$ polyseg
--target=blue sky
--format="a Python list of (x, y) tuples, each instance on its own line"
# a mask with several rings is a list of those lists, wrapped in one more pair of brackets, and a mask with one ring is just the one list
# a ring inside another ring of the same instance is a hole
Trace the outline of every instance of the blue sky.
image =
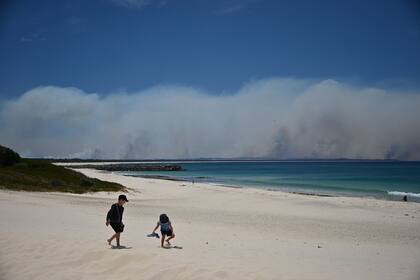
[(213, 92), (235, 91), (248, 81), (270, 77), (284, 77), (346, 80), (356, 84), (391, 87), (418, 87), (420, 74), (420, 11), (416, 1), (311, 1), (227, 0), (118, 0), (24, 1), (2, 1), (0, 11), (0, 96), (6, 99), (19, 96), (32, 88), (43, 85), (54, 85), (62, 87), (76, 87), (88, 92), (108, 93), (118, 90), (135, 91), (159, 84), (178, 84), (198, 87)]

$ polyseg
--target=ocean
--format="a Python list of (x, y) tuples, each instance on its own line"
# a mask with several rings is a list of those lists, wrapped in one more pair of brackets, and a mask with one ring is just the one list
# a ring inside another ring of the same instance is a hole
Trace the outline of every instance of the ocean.
[(393, 200), (402, 200), (405, 195), (409, 201), (420, 202), (420, 162), (378, 161), (196, 161), (192, 162), (182, 161), (173, 163), (181, 165), (186, 171), (178, 171), (127, 172), (120, 172), (125, 175), (145, 177), (158, 177), (163, 176), (167, 179), (179, 180), (193, 182), (205, 182), (230, 187), (250, 187), (318, 195), (347, 196), (370, 197)]

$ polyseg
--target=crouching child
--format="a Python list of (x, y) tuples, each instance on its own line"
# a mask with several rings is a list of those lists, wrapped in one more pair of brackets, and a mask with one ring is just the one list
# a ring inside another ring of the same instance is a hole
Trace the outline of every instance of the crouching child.
[(161, 234), (161, 247), (165, 249), (164, 243), (166, 240), (166, 244), (169, 246), (171, 245), (170, 240), (174, 238), (175, 238), (175, 236), (173, 226), (168, 217), (166, 214), (161, 214), (158, 221), (156, 226), (153, 231), (153, 235), (160, 226)]

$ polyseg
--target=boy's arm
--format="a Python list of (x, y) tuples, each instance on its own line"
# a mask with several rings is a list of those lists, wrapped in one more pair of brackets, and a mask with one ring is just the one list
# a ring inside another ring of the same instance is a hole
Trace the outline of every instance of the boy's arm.
[(111, 207), (111, 208), (108, 212), (106, 218), (106, 225), (107, 227), (110, 223), (110, 219), (111, 213), (114, 209), (113, 210), (114, 206), (114, 203)]
[(158, 222), (152, 233), (156, 233), (155, 232), (158, 228), (159, 227), (159, 223)]
[(174, 234), (174, 228), (171, 222), (170, 224), (171, 230)]

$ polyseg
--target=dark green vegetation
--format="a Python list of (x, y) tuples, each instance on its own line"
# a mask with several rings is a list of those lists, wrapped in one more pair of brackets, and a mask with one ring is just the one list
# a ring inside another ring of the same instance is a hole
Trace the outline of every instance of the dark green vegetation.
[(20, 158), (19, 154), (10, 149), (0, 145), (0, 167), (6, 166), (10, 166), (14, 164), (19, 162), (21, 158)]
[(123, 191), (126, 189), (122, 185), (115, 183), (108, 182), (88, 177), (78, 172), (60, 166), (52, 165), (49, 161), (36, 159), (20, 159), (11, 164), (9, 160), (4, 160), (2, 152), (0, 155), (0, 162), (8, 161), (7, 165), (0, 165), (0, 189), (18, 190), (27, 191), (39, 191), (60, 192), (81, 193), (103, 191)]

